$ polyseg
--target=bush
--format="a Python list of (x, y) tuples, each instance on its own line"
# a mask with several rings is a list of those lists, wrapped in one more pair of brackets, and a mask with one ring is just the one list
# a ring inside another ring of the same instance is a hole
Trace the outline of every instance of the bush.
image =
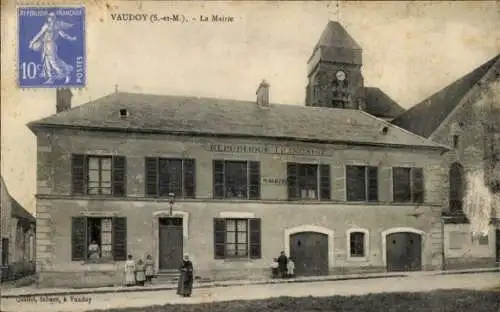
[(107, 309), (108, 312), (200, 312), (208, 311), (213, 312), (264, 312), (268, 311), (285, 312), (330, 312), (334, 311), (351, 312), (394, 312), (407, 311), (430, 312), (438, 311), (443, 312), (486, 312), (499, 311), (498, 292), (491, 291), (486, 292), (463, 290), (447, 290), (424, 293), (393, 293), (371, 294), (360, 296), (304, 297), (282, 297), (263, 300), (218, 302), (195, 304), (154, 306), (143, 308)]

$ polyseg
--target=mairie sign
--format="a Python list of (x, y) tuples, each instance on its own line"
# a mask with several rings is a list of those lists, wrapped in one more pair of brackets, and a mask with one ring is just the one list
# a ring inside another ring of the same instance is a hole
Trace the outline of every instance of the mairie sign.
[(236, 153), (242, 153), (265, 154), (294, 155), (321, 156), (324, 152), (318, 148), (314, 148), (291, 146), (267, 145), (255, 145), (233, 144), (212, 144), (208, 146), (208, 150), (213, 152)]

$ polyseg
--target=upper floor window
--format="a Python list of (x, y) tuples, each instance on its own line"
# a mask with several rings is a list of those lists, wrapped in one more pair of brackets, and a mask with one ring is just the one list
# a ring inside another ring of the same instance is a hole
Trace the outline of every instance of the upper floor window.
[(214, 160), (213, 163), (213, 198), (240, 199), (260, 199), (260, 163), (255, 161), (236, 161)]
[(126, 196), (126, 159), (122, 156), (102, 156), (92, 155), (72, 154), (72, 194), (79, 195), (99, 195)]
[(145, 158), (146, 182), (146, 195), (151, 196), (165, 197), (172, 193), (177, 197), (184, 198), (195, 198), (195, 159), (189, 159), (157, 158), (150, 157)]
[(422, 203), (424, 200), (424, 195), (423, 168), (415, 168), (393, 167), (393, 202), (407, 202)]
[(378, 168), (371, 166), (346, 166), (346, 179), (347, 201), (378, 201)]
[(454, 163), (450, 166), (449, 173), (449, 211), (453, 213), (461, 213), (463, 210), (464, 184), (464, 170), (462, 165), (458, 163)]
[(455, 147), (455, 149), (459, 147), (459, 139), (460, 139), (459, 135), (453, 135), (452, 138), (452, 144), (454, 149)]
[(331, 189), (330, 166), (326, 164), (317, 165), (313, 164), (287, 163), (287, 170), (288, 192), (288, 198), (292, 200), (302, 199), (323, 200), (330, 200), (331, 196)]
[(253, 218), (251, 219), (232, 219), (216, 218), (214, 221), (214, 255), (215, 259), (240, 258), (244, 258), (257, 259), (261, 257), (261, 220)]

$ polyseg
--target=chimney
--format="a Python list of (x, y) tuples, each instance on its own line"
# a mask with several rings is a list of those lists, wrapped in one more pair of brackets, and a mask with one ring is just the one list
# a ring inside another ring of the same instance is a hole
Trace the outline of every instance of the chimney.
[(73, 95), (69, 88), (57, 88), (56, 93), (56, 113), (59, 113), (71, 109), (71, 100)]
[(268, 107), (269, 105), (269, 85), (264, 79), (259, 85), (257, 91), (256, 90), (257, 100), (257, 105), (260, 107)]

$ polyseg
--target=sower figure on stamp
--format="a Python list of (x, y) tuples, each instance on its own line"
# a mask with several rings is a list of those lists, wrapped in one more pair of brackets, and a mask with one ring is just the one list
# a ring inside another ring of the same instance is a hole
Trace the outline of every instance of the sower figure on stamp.
[(191, 296), (192, 291), (193, 279), (193, 266), (187, 254), (185, 254), (183, 258), (182, 267), (181, 265), (180, 271), (181, 271), (179, 280), (178, 285), (177, 294), (183, 296), (183, 297), (187, 297)]
[(40, 30), (30, 42), (29, 45), (30, 49), (37, 51), (41, 51), (42, 65), (43, 69), (40, 76), (47, 79), (44, 84), (50, 84), (54, 83), (54, 79), (65, 79), (66, 84), (70, 82), (70, 75), (73, 70), (73, 66), (66, 64), (58, 55), (58, 49), (56, 41), (59, 36), (67, 40), (75, 41), (76, 37), (71, 36), (62, 31), (71, 27), (74, 25), (65, 22), (56, 20), (56, 17), (54, 13), (49, 13), (46, 21)]

